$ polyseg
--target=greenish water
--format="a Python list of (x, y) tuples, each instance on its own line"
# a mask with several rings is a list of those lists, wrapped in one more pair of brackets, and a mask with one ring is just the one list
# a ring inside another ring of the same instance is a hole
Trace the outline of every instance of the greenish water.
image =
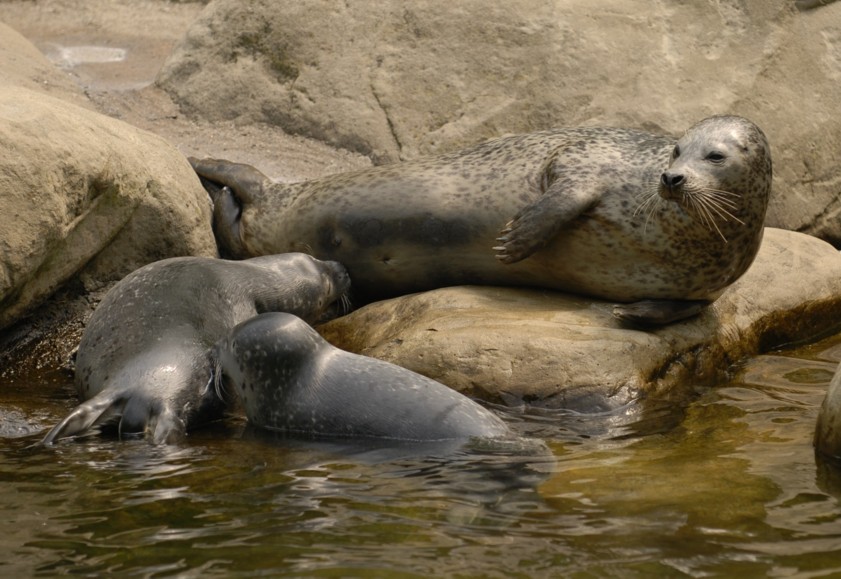
[(30, 449), (39, 432), (59, 419), (75, 401), (68, 378), (58, 375), (24, 379), (2, 386), (0, 404), (4, 418), (0, 451), (0, 575), (34, 576), (119, 574), (123, 576), (468, 577), (645, 577), (660, 576), (823, 577), (841, 573), (841, 470), (816, 462), (810, 443), (817, 410), (841, 353), (841, 338), (836, 337), (796, 351), (758, 357), (746, 363), (732, 383), (699, 390), (685, 403), (636, 405), (610, 414), (588, 415), (532, 409), (495, 409), (521, 434), (544, 439), (552, 452), (544, 455), (471, 451), (438, 446), (371, 446), (271, 439), (259, 436), (239, 422), (199, 431), (180, 447), (154, 447), (140, 440), (119, 441), (97, 436), (47, 449)]

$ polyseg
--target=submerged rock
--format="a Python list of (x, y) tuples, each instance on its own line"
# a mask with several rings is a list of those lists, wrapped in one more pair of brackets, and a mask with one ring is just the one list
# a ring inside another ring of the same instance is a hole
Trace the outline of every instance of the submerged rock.
[(395, 363), (444, 383), (464, 393), (490, 401), (511, 404), (522, 403), (587, 410), (615, 408), (643, 396), (666, 396), (698, 383), (712, 383), (726, 378), (732, 365), (743, 358), (783, 344), (812, 338), (841, 324), (841, 256), (832, 246), (808, 235), (767, 228), (759, 254), (749, 271), (698, 317), (651, 331), (623, 327), (612, 315), (611, 303), (547, 291), (486, 287), (452, 287), (374, 303), (319, 328), (325, 337), (338, 347)]

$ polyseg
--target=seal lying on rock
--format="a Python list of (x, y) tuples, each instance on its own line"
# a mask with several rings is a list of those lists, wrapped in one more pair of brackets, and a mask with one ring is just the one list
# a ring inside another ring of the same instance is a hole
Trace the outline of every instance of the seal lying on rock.
[(76, 385), (83, 402), (47, 434), (43, 442), (48, 445), (60, 438), (84, 433), (96, 425), (118, 419), (120, 432), (147, 432), (154, 442), (172, 442), (193, 426), (220, 418), (225, 405), (217, 396), (211, 380), (213, 365), (209, 356), (210, 348), (233, 327), (244, 320), (266, 311), (289, 311), (315, 322), (334, 301), (344, 295), (349, 286), (348, 274), (340, 264), (320, 261), (299, 253), (260, 257), (240, 262), (197, 257), (171, 258), (142, 267), (122, 280), (110, 290), (92, 316), (80, 343), (76, 359)]
[(472, 438), (499, 439), (512, 437), (506, 424), (493, 413), (461, 394), (440, 383), (393, 364), (340, 350), (330, 345), (313, 329), (298, 317), (283, 313), (265, 313), (239, 324), (214, 347), (213, 356), (217, 363), (216, 378), (218, 385), (233, 385), (250, 422), (256, 426), (270, 430), (304, 434), (311, 436), (381, 438), (410, 441), (435, 441)]
[(647, 323), (666, 323), (695, 314), (745, 272), (759, 249), (772, 178), (771, 154), (765, 136), (755, 124), (738, 116), (715, 116), (695, 124), (679, 140), (632, 130), (608, 128), (567, 128), (499, 138), (459, 152), (292, 184), (274, 183), (252, 167), (227, 161), (190, 159), (196, 171), (208, 186), (215, 199), (214, 219), (217, 239), (230, 256), (239, 258), (295, 250), (342, 262), (350, 273), (357, 299), (367, 301), (451, 285), (470, 284), (544, 287), (624, 303), (614, 311), (620, 318)]

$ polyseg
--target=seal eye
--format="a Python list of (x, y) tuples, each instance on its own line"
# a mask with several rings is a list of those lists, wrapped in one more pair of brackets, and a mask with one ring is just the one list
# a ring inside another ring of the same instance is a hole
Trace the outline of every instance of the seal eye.
[(672, 156), (673, 156), (673, 159), (675, 159), (679, 157), (681, 152), (679, 147), (677, 144), (674, 148)]
[(717, 151), (713, 151), (708, 154), (705, 159), (711, 162), (716, 163), (721, 163), (726, 159), (725, 155)]

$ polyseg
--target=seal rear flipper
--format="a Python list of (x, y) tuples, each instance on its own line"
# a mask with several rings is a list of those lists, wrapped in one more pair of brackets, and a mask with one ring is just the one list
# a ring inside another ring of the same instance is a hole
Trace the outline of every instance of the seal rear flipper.
[(53, 444), (57, 439), (83, 434), (87, 432), (93, 427), (121, 415), (126, 402), (124, 398), (108, 391), (104, 391), (78, 406), (46, 435), (41, 444), (46, 445)]
[(541, 197), (521, 210), (505, 227), (497, 240), (502, 244), (492, 248), (498, 252), (495, 257), (505, 264), (512, 264), (528, 257), (551, 241), (561, 230), (566, 225), (588, 210), (600, 199), (602, 191), (595, 183), (584, 183), (567, 178), (557, 179), (547, 184), (545, 176), (541, 181), (541, 188), (546, 187)]
[(268, 179), (264, 174), (249, 165), (235, 163), (223, 160), (207, 159), (200, 160), (190, 157), (189, 161), (213, 201), (213, 229), (222, 258), (242, 259), (250, 256), (246, 250), (241, 235), (240, 220), (244, 207), (254, 202), (255, 198), (259, 197), (263, 189), (263, 185)]
[[(252, 202), (257, 195), (262, 191), (264, 182), (269, 181), (267, 176), (250, 165), (217, 159), (198, 159), (191, 157), (187, 159), (195, 171), (202, 180), (229, 187), (242, 205)], [(208, 191), (213, 197), (214, 191)]]

